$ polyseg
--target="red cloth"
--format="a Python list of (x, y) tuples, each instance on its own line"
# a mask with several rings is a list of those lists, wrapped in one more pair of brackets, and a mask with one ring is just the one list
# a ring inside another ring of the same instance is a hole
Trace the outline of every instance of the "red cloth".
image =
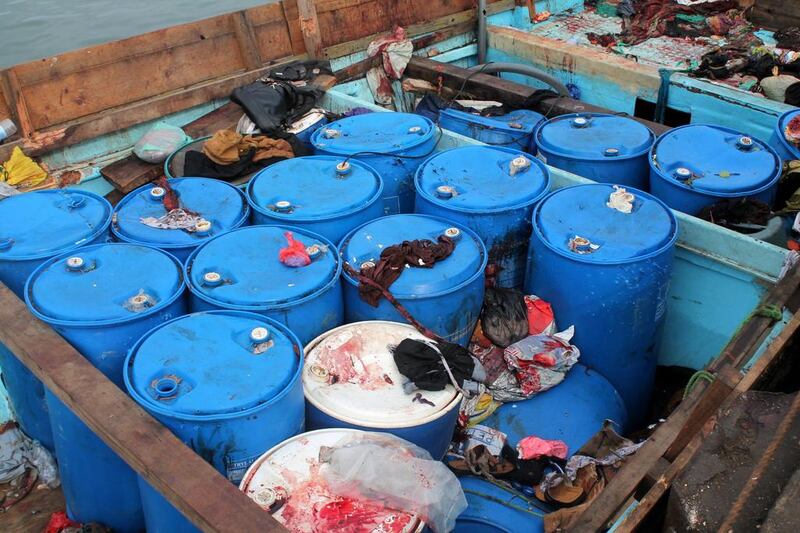
[(82, 525), (69, 519), (64, 511), (60, 511), (52, 514), (46, 528), (44, 533), (58, 533), (67, 528), (78, 528)]
[(524, 299), (527, 310), (527, 314), (529, 329), (529, 335), (551, 334), (555, 331), (554, 314), (551, 305), (547, 302), (535, 296), (526, 295)]
[(283, 233), (287, 240), (288, 246), (279, 251), (279, 261), (289, 267), (301, 267), (309, 265), (311, 261), (310, 257), (306, 251), (306, 246), (301, 242), (293, 238), (293, 233), (289, 231)]
[(538, 459), (542, 457), (554, 457), (566, 460), (568, 451), (567, 445), (563, 441), (557, 440), (547, 440), (534, 436), (529, 436), (522, 439), (517, 446), (517, 450), (521, 459), (525, 460)]
[(171, 211), (180, 207), (180, 203), (177, 195), (171, 187), (168, 180), (162, 176), (156, 183), (165, 190), (165, 194), (162, 202), (165, 208), (168, 213)]

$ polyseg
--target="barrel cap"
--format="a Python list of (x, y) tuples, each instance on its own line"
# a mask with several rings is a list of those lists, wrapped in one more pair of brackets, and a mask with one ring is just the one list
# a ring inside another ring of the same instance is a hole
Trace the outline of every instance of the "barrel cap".
[[(545, 244), (559, 253), (575, 260), (592, 263), (618, 263), (641, 259), (673, 246), (677, 236), (677, 221), (671, 210), (655, 197), (635, 189), (624, 189), (605, 184), (587, 184), (557, 190), (545, 197), (534, 211), (533, 220), (534, 231)], [(612, 194), (616, 194), (622, 201), (615, 204)]]
[(541, 151), (564, 157), (585, 160), (605, 160), (611, 158), (621, 159), (643, 155), (653, 144), (655, 137), (647, 127), (629, 117), (596, 113), (583, 113), (558, 116), (542, 123), (536, 133), (536, 142)]
[(419, 391), (424, 401), (414, 401), (403, 389), (404, 378), (397, 368), (390, 349), (405, 339), (428, 340), (410, 325), (381, 321), (369, 321), (345, 325), (325, 333), (308, 344), (302, 380), (307, 401), (330, 416), (351, 424), (378, 429), (412, 427), (432, 421), (448, 413), (461, 397), (451, 384), (441, 391)]
[[(651, 162), (661, 177), (676, 184), (713, 194), (738, 196), (765, 188), (778, 179), (781, 168), (780, 158), (768, 145), (742, 132), (713, 125), (689, 125), (673, 129), (661, 136), (652, 148)], [(692, 174), (688, 180), (680, 173), (682, 168), (689, 170)]]
[(30, 308), (47, 322), (66, 322), (79, 325), (123, 321), (154, 312), (172, 302), (183, 292), (184, 284), (180, 265), (174, 257), (160, 250), (146, 246), (123, 243), (108, 243), (84, 247), (46, 262), (33, 273), (26, 286), (26, 299)]
[[(550, 181), (548, 168), (536, 158), (520, 151), (507, 148), (484, 146), (465, 146), (439, 152), (428, 159), (418, 168), (415, 179), (417, 192), (426, 199), (447, 209), (472, 212), (504, 210), (531, 204), (539, 200), (547, 191)], [(449, 196), (442, 194), (443, 188), (448, 188)]]
[(170, 178), (169, 183), (180, 199), (181, 207), (196, 213), (204, 220), (210, 223), (210, 227), (198, 230), (170, 229), (155, 228), (143, 223), (142, 219), (151, 217), (157, 219), (168, 213), (163, 204), (164, 188), (150, 183), (126, 195), (115, 208), (112, 230), (118, 238), (125, 241), (167, 248), (193, 247), (198, 245), (208, 238), (241, 225), (246, 221), (249, 210), (244, 194), (237, 188), (221, 180), (198, 177)]
[[(341, 261), (335, 248), (327, 239), (302, 229), (288, 226), (251, 226), (234, 230), (209, 240), (197, 249), (188, 260), (186, 266), (187, 280), (192, 291), (207, 300), (226, 306), (239, 306), (243, 309), (261, 310), (295, 302), (314, 295), (336, 280), (341, 271)], [(301, 267), (291, 267), (279, 262), (280, 250), (288, 246), (285, 234), (288, 230), (307, 247), (318, 245), (323, 250), (309, 265)], [(218, 274), (222, 280), (219, 284), (214, 276), (210, 284), (207, 276), (208, 272)]]
[(312, 143), (316, 149), (335, 154), (353, 155), (359, 152), (394, 153), (411, 149), (430, 140), (435, 135), (435, 125), (428, 119), (420, 115), (408, 113), (389, 113), (375, 112), (344, 118), (317, 130), (312, 136)]
[[(323, 155), (294, 158), (278, 162), (259, 172), (248, 184), (248, 199), (254, 210), (288, 224), (294, 221), (312, 221), (342, 216), (362, 209), (379, 200), (383, 186), (381, 179), (371, 167), (353, 159), (346, 161), (341, 157)], [(278, 202), (290, 202), (291, 209), (282, 210), (278, 208)]]
[(23, 260), (50, 257), (90, 242), (106, 232), (111, 221), (111, 206), (106, 200), (92, 193), (71, 189), (36, 191), (13, 195), (0, 200), (0, 260)]
[[(324, 447), (333, 447), (349, 437), (373, 438), (378, 439), (387, 437), (352, 429), (324, 429), (300, 434), (281, 443), (269, 450), (251, 465), (240, 485), (240, 489), (264, 509), (273, 512), (273, 516), (291, 531), (304, 532), (344, 530), (341, 523), (333, 525), (324, 519), (331, 514), (333, 521), (340, 515), (334, 510), (350, 500), (334, 493), (324, 481), (325, 464), (320, 462), (320, 453)], [(421, 525), (419, 518), (411, 514), (385, 509), (384, 513), (369, 513), (364, 516), (358, 515), (352, 519), (359, 521), (357, 530), (402, 533), (416, 532)], [(393, 437), (392, 443), (402, 442)], [(333, 512), (325, 512), (329, 507)]]
[(125, 366), (126, 385), (134, 398), (147, 408), (160, 412), (188, 416), (233, 415), (267, 403), (287, 389), (299, 373), (301, 362), (299, 341), (286, 327), (259, 314), (237, 311), (212, 311), (186, 315), (156, 327), (145, 335), (131, 351)]
[[(366, 262), (377, 262), (385, 248), (407, 241), (425, 239), (436, 242), (438, 237), (444, 235), (447, 230), (453, 227), (461, 231), (452, 255), (438, 262), (431, 268), (406, 268), (402, 274), (391, 286), (391, 293), (397, 297), (424, 297), (453, 290), (477, 276), (484, 270), (487, 256), (485, 246), (473, 231), (440, 218), (414, 214), (398, 214), (379, 218), (365, 224), (354, 230), (344, 238), (340, 246), (341, 255), (356, 271)], [(349, 275), (345, 273), (348, 279), (355, 282)]]

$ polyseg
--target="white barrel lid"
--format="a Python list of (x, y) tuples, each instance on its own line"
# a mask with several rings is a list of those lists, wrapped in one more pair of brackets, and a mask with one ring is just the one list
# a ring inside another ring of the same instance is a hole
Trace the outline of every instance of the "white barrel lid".
[[(461, 396), (451, 384), (441, 391), (417, 391), (408, 395), (402, 387), (406, 379), (397, 368), (390, 348), (408, 338), (422, 340), (428, 340), (410, 325), (384, 321), (365, 321), (341, 326), (318, 337), (306, 346), (306, 358), (302, 377), (306, 400), (326, 414), (349, 424), (378, 429), (414, 427), (433, 421), (446, 414), (461, 400)], [(417, 394), (421, 395), (414, 401)]]
[[(322, 447), (334, 446), (348, 435), (373, 435), (380, 439), (380, 435), (350, 429), (324, 429), (298, 435), (279, 444), (269, 450), (251, 465), (240, 484), (240, 490), (266, 510), (273, 510), (273, 516), (291, 531), (298, 533), (314, 533), (332, 531), (351, 531), (355, 528), (340, 524), (335, 527), (326, 522), (325, 518), (336, 520), (342, 512), (337, 512), (344, 504), (358, 506), (359, 502), (337, 496), (322, 480), (321, 472), (325, 465), (320, 463), (319, 454)], [(353, 512), (351, 519), (359, 526), (358, 530), (369, 530), (390, 533), (407, 533), (422, 529), (422, 522), (414, 515), (388, 509), (376, 510), (373, 506), (370, 513)], [(275, 504), (283, 499), (283, 505)]]

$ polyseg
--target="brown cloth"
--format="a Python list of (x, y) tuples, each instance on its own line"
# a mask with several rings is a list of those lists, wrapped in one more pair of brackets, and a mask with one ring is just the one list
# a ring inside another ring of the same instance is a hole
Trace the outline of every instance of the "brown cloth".
[(239, 159), (251, 149), (256, 149), (251, 161), (256, 162), (275, 157), (290, 158), (295, 157), (291, 145), (284, 139), (272, 139), (263, 135), (248, 135), (244, 136), (232, 130), (218, 130), (203, 146), (203, 153), (212, 161), (220, 165), (230, 165), (239, 161)]
[[(405, 241), (398, 245), (394, 245), (384, 249), (379, 260), (375, 266), (369, 266), (362, 268), (360, 275), (387, 289), (400, 277), (406, 265), (417, 268), (432, 268), (436, 263), (450, 256), (455, 248), (455, 242), (447, 236), (440, 235), (437, 244), (430, 240), (423, 240)], [(359, 294), (362, 300), (374, 307), (378, 306), (382, 293), (378, 288), (362, 282), (359, 285)]]

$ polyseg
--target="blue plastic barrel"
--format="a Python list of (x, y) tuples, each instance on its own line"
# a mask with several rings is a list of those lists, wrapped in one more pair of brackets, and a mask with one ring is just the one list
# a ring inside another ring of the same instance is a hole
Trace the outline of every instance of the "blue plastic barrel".
[(166, 191), (158, 185), (148, 184), (126, 195), (115, 208), (112, 229), (114, 236), (121, 241), (152, 246), (162, 249), (176, 256), (183, 263), (195, 248), (210, 238), (231, 229), (237, 228), (247, 223), (249, 211), (246, 199), (241, 190), (223, 181), (209, 178), (190, 177), (169, 179), (169, 183), (178, 196), (181, 208), (198, 214), (201, 218), (198, 224), (188, 229), (161, 229), (143, 223), (143, 219), (158, 219), (168, 213), (163, 203)]
[[(112, 208), (104, 198), (91, 193), (78, 190), (65, 189), (32, 192), (10, 196), (0, 201), (0, 280), (19, 297), (23, 298), (25, 282), (31, 273), (44, 261), (54, 256), (87, 245), (108, 240)], [(4, 345), (0, 344), (0, 365), (3, 380), (16, 419), (25, 433), (52, 451), (54, 447), (52, 432), (44, 396), (44, 385)]]
[(536, 154), (536, 143), (534, 137), (534, 131), (538, 124), (545, 118), (542, 114), (529, 110), (515, 110), (504, 115), (492, 116), (482, 116), (463, 111), (448, 108), (441, 111), (439, 115), (439, 125), (444, 129), (475, 139), (488, 145), (506, 147)]
[(329, 122), (323, 109), (313, 109), (306, 114), (294, 123), (286, 132), (296, 135), (297, 139), (310, 149), (313, 149), (311, 138), (314, 132), (321, 127)]
[[(278, 442), (304, 431), (304, 406), (300, 376), (302, 365), (302, 348), (297, 337), (284, 326), (259, 314), (236, 311), (212, 311), (183, 316), (156, 327), (138, 341), (126, 359), (124, 377), (128, 393), (145, 409), (232, 482), (238, 485), (245, 472), (256, 459)], [(147, 532), (198, 531), (189, 521), (143, 479), (139, 478)]]
[(457, 518), (454, 533), (538, 533), (544, 531), (543, 517), (545, 512), (530, 504), (518, 495), (475, 476), (464, 476), (459, 479), (469, 507)]
[(408, 213), (413, 210), (414, 200), (413, 176), (422, 161), (435, 150), (439, 136), (433, 123), (428, 119), (419, 115), (404, 113), (371, 113), (344, 118), (319, 129), (312, 135), (312, 142), (317, 154), (351, 157), (365, 162), (380, 175), (384, 183), (383, 197), (384, 214)]
[(276, 224), (298, 226), (320, 234), (336, 244), (350, 231), (361, 224), (382, 216), (384, 207), (380, 200), (383, 188), (381, 177), (365, 163), (352, 159), (346, 162), (342, 157), (324, 156), (311, 156), (288, 159), (274, 164), (259, 172), (248, 184), (247, 195), (252, 211), (251, 219), (253, 224)]
[(613, 183), (643, 189), (647, 189), (649, 172), (648, 153), (655, 139), (654, 134), (645, 126), (629, 117), (596, 113), (583, 113), (558, 116), (540, 124), (534, 135), (541, 159), (549, 165), (600, 183)]
[[(226, 309), (257, 312), (287, 325), (298, 337), (302, 343), (307, 343), (322, 333), (343, 323), (344, 315), (340, 277), (342, 262), (334, 245), (324, 237), (299, 228), (284, 226), (252, 226), (234, 230), (209, 241), (194, 252), (187, 262), (185, 269), (187, 282), (190, 289), (190, 307), (193, 312), (217, 309)], [(279, 261), (279, 252), (288, 245), (285, 235), (287, 231), (292, 232), (295, 239), (301, 241), (313, 255), (312, 263), (303, 267), (289, 267)]]
[(472, 229), (482, 239), (488, 250), (489, 263), (500, 266), (497, 282), (500, 286), (521, 288), (524, 281), (527, 248), (531, 230), (530, 220), (533, 207), (547, 192), (550, 182), (548, 168), (537, 159), (508, 148), (480, 146), (466, 146), (437, 153), (424, 162), (417, 172), (415, 182), (417, 195), (415, 209), (417, 213), (439, 216)]
[(627, 213), (609, 206), (610, 196), (616, 191), (611, 185), (591, 184), (560, 189), (545, 197), (534, 210), (533, 225), (525, 290), (551, 303), (560, 327), (575, 326), (574, 344), (580, 348), (582, 363), (600, 372), (617, 390), (624, 399), (631, 423), (641, 422), (650, 398), (656, 367), (658, 342), (663, 325), (677, 233), (677, 221), (674, 215), (661, 201), (646, 193), (630, 188), (632, 212)]
[[(158, 324), (185, 313), (184, 284), (180, 265), (175, 257), (154, 248), (137, 245), (117, 243), (88, 246), (50, 260), (37, 269), (26, 284), (25, 297), (29, 308), (36, 317), (46, 322), (119, 387), (124, 390), (123, 363), (127, 352), (141, 335)], [(47, 391), (46, 398), (53, 430), (61, 480), (69, 517), (80, 522), (99, 522), (117, 531), (132, 532), (142, 530), (144, 523), (135, 472), (109, 448), (74, 414), (54, 395)]]
[[(406, 380), (398, 370), (391, 349), (405, 339), (428, 340), (410, 325), (383, 321), (370, 321), (345, 325), (324, 334), (307, 345), (303, 384), (306, 400), (306, 417), (308, 429), (347, 428), (391, 433), (427, 450), (436, 460), (443, 457), (453, 436), (462, 397), (451, 384), (440, 391), (417, 391), (411, 394), (405, 392), (403, 385)], [(417, 392), (425, 401), (411, 402)]]
[(695, 216), (705, 207), (728, 198), (749, 198), (762, 201), (770, 205), (774, 201), (778, 180), (781, 174), (782, 164), (778, 154), (766, 144), (754, 138), (731, 129), (710, 125), (689, 125), (673, 129), (660, 137), (651, 149), (650, 158), (651, 171), (650, 186), (652, 194), (672, 208)]
[(324, 447), (334, 447), (353, 439), (368, 437), (364, 432), (348, 429), (327, 429), (304, 433), (287, 440), (270, 449), (250, 467), (240, 485), (242, 491), (290, 531), (306, 532), (351, 531), (379, 531), (403, 533), (421, 533), (424, 527), (419, 517), (412, 514), (385, 509), (382, 513), (350, 514), (348, 523), (337, 522), (340, 514), (337, 510), (353, 500), (335, 493), (324, 480), (325, 463), (320, 461), (320, 453)]
[[(366, 264), (377, 263), (384, 249), (408, 241), (422, 239), (436, 242), (439, 236), (446, 235), (456, 240), (456, 248), (450, 256), (428, 268), (407, 268), (389, 288), (393, 296), (421, 323), (448, 340), (465, 346), (470, 338), (478, 319), (483, 300), (487, 254), (485, 246), (474, 232), (463, 226), (443, 219), (426, 215), (394, 215), (377, 219), (358, 228), (345, 237), (340, 245), (340, 252), (345, 261), (358, 271)], [(346, 323), (372, 320), (407, 321), (387, 299), (381, 298), (376, 308), (359, 297), (357, 280), (345, 271), (344, 295)]]
[(770, 145), (777, 153), (781, 159), (785, 161), (792, 160), (796, 160), (800, 159), (800, 146), (789, 142), (785, 136), (785, 131), (789, 122), (800, 114), (800, 110), (795, 109), (784, 113), (778, 119), (770, 141)]

